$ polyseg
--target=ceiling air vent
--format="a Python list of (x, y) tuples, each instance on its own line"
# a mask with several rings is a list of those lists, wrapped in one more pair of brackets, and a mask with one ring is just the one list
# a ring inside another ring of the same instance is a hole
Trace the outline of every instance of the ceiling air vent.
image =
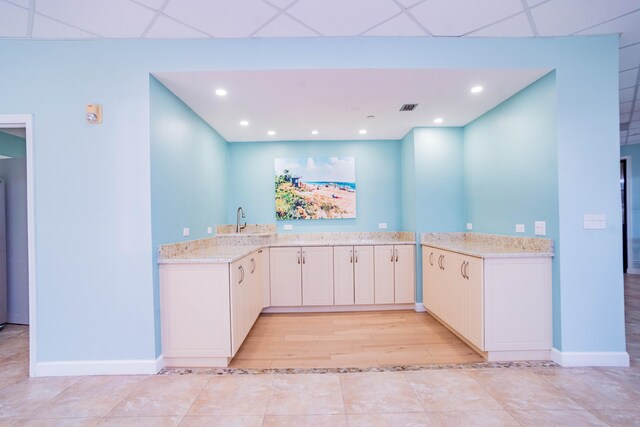
[(406, 104), (402, 105), (399, 111), (412, 111), (419, 105), (417, 104)]

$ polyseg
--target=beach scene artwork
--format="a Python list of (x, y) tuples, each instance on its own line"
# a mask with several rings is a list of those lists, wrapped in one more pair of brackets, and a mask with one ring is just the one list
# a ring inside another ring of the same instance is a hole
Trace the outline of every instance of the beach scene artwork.
[(275, 158), (275, 207), (277, 220), (312, 219), (339, 219), (356, 217), (356, 202), (355, 157), (309, 157), (307, 158)]

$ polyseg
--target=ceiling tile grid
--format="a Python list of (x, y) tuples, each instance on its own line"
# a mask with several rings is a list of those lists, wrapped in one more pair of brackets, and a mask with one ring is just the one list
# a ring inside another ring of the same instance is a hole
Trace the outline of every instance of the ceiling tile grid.
[[(620, 33), (620, 108), (622, 125), (630, 127), (640, 120), (640, 101), (632, 101), (638, 94), (640, 58), (640, 0), (336, 0), (37, 0), (0, 0), (0, 38), (74, 39), (115, 38), (196, 38), (365, 36), (536, 37)], [(621, 136), (621, 144), (636, 142), (630, 135)]]

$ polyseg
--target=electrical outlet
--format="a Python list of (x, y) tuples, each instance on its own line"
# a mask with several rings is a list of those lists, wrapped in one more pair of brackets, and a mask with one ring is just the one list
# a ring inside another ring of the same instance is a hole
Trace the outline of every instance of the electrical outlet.
[(584, 217), (584, 226), (583, 224), (584, 229), (606, 229), (606, 215), (602, 214), (585, 214)]
[(379, 223), (378, 226), (379, 229), (387, 229), (387, 223)]
[(542, 235), (542, 236), (546, 235), (546, 222), (544, 221), (535, 221), (534, 225), (535, 235)]
[(515, 229), (516, 233), (523, 233), (525, 232), (525, 228), (524, 224), (516, 224), (516, 225)]
[(283, 227), (284, 230), (291, 230), (293, 229), (293, 225), (289, 224), (285, 224)]
[(188, 227), (184, 227), (186, 228), (183, 228), (183, 232), (182, 235), (185, 236), (189, 236), (190, 234), (190, 229)]
[(472, 223), (466, 223), (466, 230), (472, 230), (473, 228), (473, 227)]
[(212, 227), (207, 227), (207, 234), (212, 234)]

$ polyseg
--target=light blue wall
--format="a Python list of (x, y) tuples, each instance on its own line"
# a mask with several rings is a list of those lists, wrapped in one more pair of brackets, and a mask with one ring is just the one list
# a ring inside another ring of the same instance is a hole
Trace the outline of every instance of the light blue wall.
[[(150, 77), (150, 125), (151, 147), (151, 195), (152, 245), (154, 249), (163, 244), (207, 237), (207, 227), (212, 227), (215, 233), (215, 225), (223, 223), (226, 216), (228, 144), (220, 135), (154, 77)], [(152, 264), (154, 275), (154, 307), (156, 314), (156, 356), (161, 354), (159, 311), (159, 289), (157, 259), (157, 251), (154, 250)], [(191, 229), (188, 237), (183, 237), (183, 230), (186, 226)]]
[[(37, 361), (112, 360), (153, 360), (156, 350), (152, 259), (150, 149), (149, 73), (157, 71), (360, 68), (544, 68), (556, 70), (556, 108), (559, 216), (560, 293), (562, 338), (559, 347), (565, 351), (620, 351), (624, 349), (623, 297), (618, 178), (618, 36), (518, 39), (424, 38), (335, 38), (200, 40), (125, 40), (68, 41), (0, 40), (4, 61), (21, 67), (0, 67), (0, 114), (32, 113), (34, 118), (35, 166), (36, 268), (38, 295)], [(597, 232), (582, 229), (583, 213), (606, 213), (608, 229)], [(87, 103), (102, 103), (105, 118), (101, 125), (86, 125), (83, 110)]]
[(416, 191), (415, 162), (415, 153), (414, 130), (412, 129), (401, 141), (401, 158), (402, 180), (402, 230), (407, 231), (415, 231), (416, 227)]
[[(335, 220), (307, 220), (277, 221), (278, 233), (298, 233), (322, 231), (376, 231), (379, 222), (386, 222), (388, 226), (387, 232), (401, 229), (401, 188), (400, 141), (361, 141), (319, 141), (247, 142), (229, 143), (229, 171), (230, 175), (227, 222), (235, 224), (237, 207), (242, 206), (246, 214), (245, 220), (250, 223), (275, 223), (274, 178), (274, 158), (332, 156), (354, 156), (356, 172), (356, 218)], [(293, 231), (283, 231), (284, 224), (293, 224)]]
[(0, 129), (0, 155), (11, 157), (26, 157), (26, 143), (25, 139), (20, 137), (3, 132)]
[[(469, 124), (464, 128), (467, 212), (467, 221), (473, 224), (474, 232), (534, 236), (534, 221), (546, 221), (546, 236), (557, 243), (559, 237), (558, 186), (555, 76), (552, 72)], [(560, 262), (560, 253), (556, 253), (553, 262), (554, 275), (553, 280), (554, 345), (557, 349), (561, 345)], [(525, 233), (515, 233), (515, 224), (525, 224)]]
[(630, 191), (631, 201), (630, 206), (627, 206), (628, 211), (627, 215), (631, 215), (631, 221), (627, 228), (629, 245), (628, 249), (630, 257), (630, 262), (627, 268), (640, 270), (640, 144), (635, 144), (631, 145), (626, 145), (621, 147), (621, 157), (629, 157), (627, 166), (629, 169), (629, 162), (631, 168), (630, 173), (627, 177), (627, 191)]

